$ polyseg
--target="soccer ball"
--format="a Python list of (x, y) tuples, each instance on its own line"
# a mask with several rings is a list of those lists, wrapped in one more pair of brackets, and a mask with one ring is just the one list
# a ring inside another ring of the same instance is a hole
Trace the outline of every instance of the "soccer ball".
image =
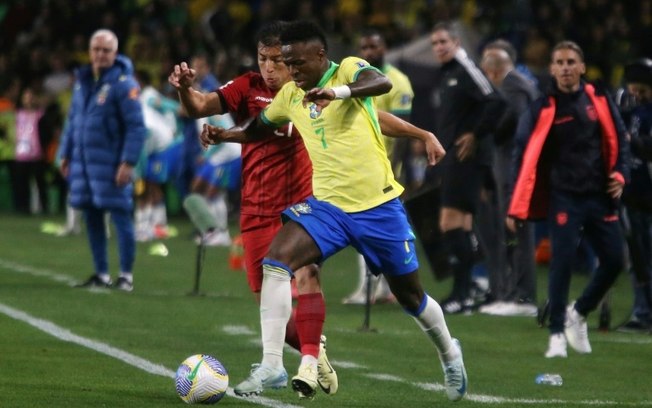
[(206, 404), (214, 404), (221, 400), (224, 396), (228, 387), (229, 379), (227, 371), (220, 361), (210, 355), (202, 354), (198, 354), (189, 357), (181, 363), (176, 372), (175, 379), (175, 386), (177, 393), (183, 401), (189, 404), (199, 403)]

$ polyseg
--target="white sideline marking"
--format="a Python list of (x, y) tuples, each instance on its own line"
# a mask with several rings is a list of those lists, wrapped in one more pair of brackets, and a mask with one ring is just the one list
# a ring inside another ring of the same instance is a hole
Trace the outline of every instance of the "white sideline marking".
[(58, 274), (48, 270), (40, 269), (25, 265), (20, 264), (0, 258), (0, 266), (6, 268), (15, 272), (24, 273), (35, 276), (40, 277), (45, 277), (55, 281), (65, 283), (69, 285), (73, 285), (79, 281), (71, 277), (66, 275)]
[[(175, 379), (175, 372), (165, 367), (104, 343), (100, 342), (77, 335), (66, 329), (46, 320), (34, 317), (24, 312), (0, 303), (0, 312), (12, 318), (26, 323), (37, 329), (63, 341), (74, 343), (108, 356), (122, 361), (128, 364), (151, 374)], [(264, 406), (274, 408), (300, 408), (302, 407), (284, 403), (260, 396), (244, 398), (235, 395), (232, 388), (227, 389), (227, 395), (245, 401)]]

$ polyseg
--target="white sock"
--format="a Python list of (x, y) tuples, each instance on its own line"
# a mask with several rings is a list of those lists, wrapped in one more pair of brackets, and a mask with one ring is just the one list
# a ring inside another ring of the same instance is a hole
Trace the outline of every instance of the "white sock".
[(110, 277), (109, 273), (96, 273), (97, 277), (104, 283), (106, 284), (110, 282)]
[(286, 326), (291, 314), (291, 310), (292, 306), (290, 276), (286, 270), (269, 264), (263, 263), (263, 281), (261, 291), (260, 314), (261, 331), (263, 347), (263, 355), (262, 364), (273, 367), (283, 367), (283, 349), (285, 341)]
[(166, 208), (164, 203), (156, 203), (152, 208), (152, 213), (151, 217), (153, 226), (167, 226), (167, 217)]
[(68, 204), (66, 208), (66, 229), (73, 232), (77, 233), (81, 231), (81, 215), (82, 215), (81, 211), (74, 208)]
[(315, 367), (316, 369), (318, 364), (318, 359), (311, 355), (305, 354), (307, 355), (303, 355), (301, 361), (301, 365), (310, 365)]
[[(358, 284), (357, 288), (355, 292), (366, 294), (367, 286), (367, 265), (362, 255), (358, 253)], [(371, 296), (373, 300), (373, 298), (377, 277), (371, 275)]]
[(217, 226), (219, 231), (228, 231), (228, 210), (226, 202), (226, 198), (224, 193), (220, 192), (214, 198), (210, 200), (210, 208), (217, 221)]
[(440, 358), (442, 362), (450, 362), (459, 356), (459, 352), (458, 348), (453, 346), (452, 339), (446, 324), (443, 312), (439, 304), (433, 299), (425, 294), (427, 303), (420, 315), (414, 318), (421, 328), (435, 345), (439, 353)]
[(119, 277), (123, 278), (128, 281), (128, 282), (133, 283), (133, 274), (130, 272), (120, 272)]

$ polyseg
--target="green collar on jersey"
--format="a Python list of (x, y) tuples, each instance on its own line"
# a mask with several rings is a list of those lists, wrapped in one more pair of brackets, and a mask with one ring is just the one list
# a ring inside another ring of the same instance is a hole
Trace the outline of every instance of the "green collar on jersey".
[(335, 71), (339, 68), (339, 64), (335, 63), (332, 61), (330, 61), (330, 65), (327, 71), (325, 72), (317, 85), (317, 87), (318, 87), (322, 88), (327, 81), (334, 75)]

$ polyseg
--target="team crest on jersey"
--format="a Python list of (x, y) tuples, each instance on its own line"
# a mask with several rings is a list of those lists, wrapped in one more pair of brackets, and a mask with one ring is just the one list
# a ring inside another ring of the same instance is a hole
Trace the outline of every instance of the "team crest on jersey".
[(586, 108), (586, 113), (588, 118), (592, 121), (596, 121), (597, 119), (597, 113), (595, 107), (592, 105), (587, 105)]
[(568, 221), (568, 214), (564, 212), (560, 212), (556, 214), (556, 219), (557, 225), (562, 226), (566, 225), (566, 224)]
[(411, 99), (411, 95), (407, 94), (403, 94), (401, 97), (400, 102), (401, 105), (406, 105), (410, 103)]
[(291, 207), (290, 208), (290, 212), (291, 211), (298, 217), (302, 214), (308, 214), (312, 212), (312, 209), (309, 203), (305, 202), (304, 202), (296, 204)]
[(315, 119), (319, 117), (321, 113), (321, 110), (315, 103), (311, 104), (309, 108), (310, 112), (310, 117), (311, 119)]
[(109, 91), (111, 86), (108, 84), (104, 84), (99, 91), (97, 97), (97, 104), (99, 105), (103, 105), (106, 101)]
[(448, 80), (447, 85), (453, 87), (451, 86), (456, 86), (458, 82), (456, 78), (452, 78)]

